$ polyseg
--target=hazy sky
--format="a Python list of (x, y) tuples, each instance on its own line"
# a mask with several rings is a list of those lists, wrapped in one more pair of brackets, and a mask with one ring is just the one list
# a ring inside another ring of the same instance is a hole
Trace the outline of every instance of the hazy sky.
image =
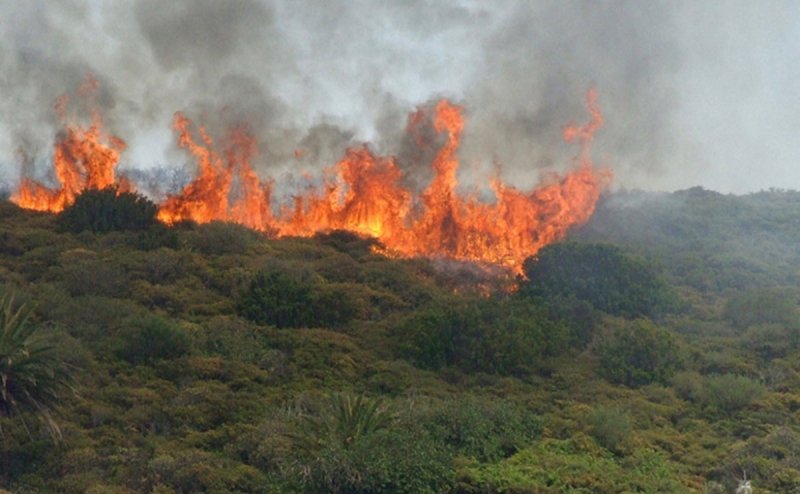
[(421, 0), (399, 1), (353, 0), (134, 0), (0, 0), (0, 181), (15, 182), (24, 163), (45, 163), (60, 127), (52, 106), (59, 94), (73, 94), (87, 73), (93, 73), (102, 86), (94, 101), (111, 131), (129, 142), (122, 166), (144, 168), (166, 163), (181, 166), (188, 158), (175, 148), (169, 122), (178, 109), (214, 129), (245, 120), (260, 140), (259, 172), (276, 176), (297, 166), (291, 155), (298, 146), (308, 152), (307, 160), (329, 165), (350, 144), (367, 141), (384, 154), (401, 154), (406, 114), (438, 97), (448, 97), (465, 106), (468, 122), (460, 157), (468, 170), (482, 170), (499, 161), (506, 178), (524, 186), (535, 182), (541, 169), (569, 168), (574, 148), (561, 142), (560, 129), (571, 120), (585, 121), (584, 92), (594, 85), (607, 122), (596, 138), (595, 161), (613, 168), (618, 186), (673, 190), (698, 185), (725, 192), (746, 192), (772, 187), (800, 189), (800, 3), (793, 1), (517, 1)]

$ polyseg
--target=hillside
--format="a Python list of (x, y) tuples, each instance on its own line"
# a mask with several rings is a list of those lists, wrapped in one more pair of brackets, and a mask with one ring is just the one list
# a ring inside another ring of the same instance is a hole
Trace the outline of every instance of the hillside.
[[(25, 211), (6, 201), (0, 202), (0, 293), (13, 309), (24, 304), (39, 335), (52, 343), (53, 383), (67, 376), (46, 408), (3, 403), (0, 479), (11, 492), (118, 493), (330, 492), (363, 493), (388, 492), (516, 493), (733, 492), (744, 470), (757, 492), (800, 492), (800, 250), (800, 193), (775, 191), (737, 197), (692, 189), (669, 194), (623, 192), (603, 198), (590, 222), (571, 234), (568, 242), (549, 246), (524, 265), (530, 281), (494, 277), (470, 265), (420, 259), (392, 260), (373, 251), (374, 242), (344, 232), (277, 240), (229, 223), (126, 228), (111, 224), (107, 233), (78, 232), (62, 217)], [(8, 337), (1, 348), (3, 380), (20, 370), (7, 360)]]

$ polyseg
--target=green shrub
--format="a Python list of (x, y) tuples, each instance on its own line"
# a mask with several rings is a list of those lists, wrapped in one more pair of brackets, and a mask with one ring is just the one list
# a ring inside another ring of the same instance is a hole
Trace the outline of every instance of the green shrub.
[(240, 315), (256, 323), (272, 325), (281, 328), (324, 327), (339, 327), (354, 319), (362, 310), (347, 290), (334, 284), (315, 284), (300, 280), (295, 276), (279, 271), (263, 271), (256, 275), (240, 299), (237, 308)]
[(725, 413), (730, 414), (746, 407), (763, 396), (767, 392), (764, 384), (745, 376), (732, 374), (715, 374), (707, 377), (703, 389), (702, 400), (707, 404), (716, 408)]
[(666, 384), (678, 368), (680, 364), (679, 348), (676, 339), (670, 331), (659, 327), (647, 320), (637, 320), (624, 323), (599, 341), (595, 350), (602, 375), (612, 382), (634, 387), (656, 382)]
[(648, 316), (652, 317), (675, 310), (678, 306), (676, 296), (653, 265), (641, 258), (625, 253), (619, 248), (611, 245), (573, 243), (550, 244), (539, 251), (536, 256), (526, 259), (523, 268), (527, 280), (521, 284), (520, 293), (524, 295), (541, 296), (547, 298), (558, 297), (575, 298), (589, 302), (597, 309), (612, 314), (630, 317)]
[(767, 324), (771, 323), (796, 326), (800, 320), (797, 311), (796, 296), (784, 289), (761, 289), (748, 291), (732, 296), (726, 303), (723, 316), (736, 328), (743, 329), (756, 324)]
[(474, 458), (482, 462), (493, 462), (509, 456), (532, 443), (542, 432), (542, 420), (537, 414), (530, 410), (507, 400), (488, 397), (459, 397), (447, 401), (419, 415), (412, 414), (415, 420), (423, 425), (437, 444), (444, 445), (457, 455)]
[(119, 191), (116, 187), (109, 187), (104, 189), (87, 189), (77, 196), (73, 204), (65, 208), (57, 217), (58, 228), (62, 230), (77, 233), (87, 230), (98, 233), (127, 230), (146, 230), (156, 223), (157, 206), (144, 196), (135, 193)]
[(61, 271), (62, 283), (67, 292), (74, 297), (92, 295), (123, 298), (129, 294), (131, 286), (128, 274), (123, 266), (114, 260), (108, 259), (99, 259), (94, 252), (81, 249), (74, 249), (63, 253), (60, 260), (62, 267)]
[(343, 494), (355, 493), (364, 494), (394, 493), (405, 494), (432, 494), (447, 491), (454, 479), (449, 454), (441, 447), (424, 436), (420, 436), (409, 430), (394, 429), (380, 431), (365, 437), (346, 448), (335, 445), (328, 445), (298, 463), (301, 472), (300, 482), (305, 492)]
[(478, 300), (443, 300), (443, 301), (426, 309), (417, 310), (395, 328), (393, 332), (401, 356), (408, 358), (421, 367), (429, 369), (439, 369), (445, 367), (455, 367), (467, 372), (487, 372), (503, 374), (525, 374), (542, 366), (544, 358), (559, 355), (566, 348), (569, 330), (562, 324), (554, 322), (538, 306), (518, 301)]
[(291, 435), (295, 441), (299, 481), (307, 492), (356, 493), (378, 493), (387, 492), (410, 493), (438, 493), (451, 482), (451, 471), (447, 452), (426, 436), (416, 427), (397, 426), (393, 417), (379, 401), (361, 396), (335, 394), (318, 413), (304, 417), (297, 425), (297, 431)]
[(190, 339), (184, 330), (173, 323), (160, 317), (147, 315), (135, 318), (128, 321), (123, 327), (123, 343), (117, 353), (122, 358), (134, 364), (151, 364), (157, 361), (174, 359), (188, 354), (190, 350)]
[(238, 224), (216, 221), (206, 224), (198, 225), (196, 229), (189, 237), (189, 246), (204, 254), (210, 255), (243, 254), (258, 240), (259, 234), (253, 230)]
[(600, 445), (615, 453), (622, 453), (631, 435), (632, 428), (628, 415), (620, 410), (615, 408), (598, 407), (590, 412), (586, 419), (589, 434), (597, 440)]

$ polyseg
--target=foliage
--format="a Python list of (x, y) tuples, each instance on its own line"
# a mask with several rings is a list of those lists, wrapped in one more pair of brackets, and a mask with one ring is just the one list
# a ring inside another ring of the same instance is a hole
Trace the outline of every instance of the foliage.
[(589, 302), (597, 309), (612, 314), (630, 317), (655, 316), (674, 310), (677, 305), (675, 296), (652, 264), (639, 257), (624, 253), (620, 248), (611, 245), (568, 243), (550, 244), (540, 250), (536, 255), (525, 260), (523, 268), (527, 280), (519, 287), (522, 293), (548, 298), (555, 297), (572, 297)]
[(400, 353), (424, 368), (435, 369), (452, 366), (467, 372), (495, 372), (501, 374), (514, 374), (541, 367), (545, 358), (558, 354), (564, 350), (568, 341), (568, 330), (562, 323), (550, 320), (543, 308), (518, 300), (480, 300), (446, 301), (415, 312), (394, 331)]
[(498, 463), (470, 465), (460, 470), (458, 480), (458, 491), (467, 493), (490, 492), (533, 492), (547, 494), (574, 493), (586, 493), (609, 494), (623, 492), (698, 492), (687, 487), (688, 480), (675, 465), (658, 452), (650, 450), (638, 450), (628, 457), (616, 460), (608, 451), (593, 448), (591, 439), (577, 435), (567, 440), (545, 439)]
[(391, 416), (379, 400), (369, 399), (362, 395), (354, 396), (347, 394), (332, 394), (329, 398), (329, 402), (319, 415), (304, 415), (299, 435), (295, 435), (299, 445), (308, 450), (313, 450), (323, 446), (334, 446), (338, 448), (348, 448), (359, 441), (363, 437), (373, 434), (380, 430), (388, 428), (392, 420)]
[(331, 444), (318, 451), (313, 458), (302, 464), (307, 473), (302, 479), (303, 491), (310, 493), (326, 492), (333, 493), (343, 493), (376, 494), (385, 492), (415, 494), (432, 494), (446, 491), (452, 480), (453, 473), (448, 454), (424, 436), (420, 437), (409, 431), (394, 430), (377, 432), (363, 438), (347, 448)]
[(667, 330), (659, 327), (647, 320), (640, 319), (618, 326), (598, 342), (595, 349), (602, 374), (612, 382), (634, 387), (656, 382), (666, 384), (679, 367), (681, 360), (676, 338)]
[(628, 415), (618, 409), (612, 408), (600, 407), (591, 411), (586, 419), (589, 434), (597, 440), (600, 445), (615, 453), (622, 453), (626, 444), (630, 439), (632, 428)]
[(730, 374), (716, 374), (706, 378), (701, 398), (703, 402), (716, 408), (725, 413), (732, 413), (742, 409), (764, 396), (766, 388), (763, 384), (746, 376)]
[(301, 482), (307, 492), (358, 493), (398, 492), (403, 493), (437, 493), (450, 482), (449, 459), (445, 452), (427, 438), (412, 430), (394, 428), (392, 417), (378, 400), (357, 396), (334, 394), (319, 414), (304, 417), (293, 436), (300, 454), (300, 461), (303, 466), (300, 471)]
[(123, 325), (123, 344), (117, 353), (122, 358), (133, 364), (151, 364), (157, 361), (174, 359), (188, 354), (190, 350), (190, 340), (185, 331), (168, 321), (156, 316), (135, 317)]
[(424, 423), (434, 441), (451, 449), (455, 454), (476, 459), (484, 462), (496, 461), (509, 456), (533, 442), (541, 434), (542, 422), (540, 417), (532, 411), (507, 400), (472, 397), (450, 399), (422, 414), (418, 420)]
[(103, 189), (86, 189), (78, 195), (73, 203), (65, 208), (58, 216), (57, 223), (59, 228), (63, 231), (78, 233), (86, 230), (97, 233), (126, 230), (146, 230), (156, 223), (157, 206), (144, 196), (130, 192), (121, 191), (115, 187), (110, 187)]
[(59, 406), (64, 392), (70, 388), (71, 380), (71, 370), (56, 354), (55, 342), (42, 334), (42, 328), (32, 321), (30, 312), (25, 306), (15, 307), (13, 295), (6, 293), (0, 296), (0, 413), (6, 417), (17, 414), (31, 413), (41, 420), (54, 440), (61, 440), (61, 431), (50, 412)]
[(213, 221), (206, 224), (198, 225), (195, 232), (189, 236), (189, 246), (206, 255), (243, 254), (260, 237), (257, 233), (241, 225), (217, 221)]
[(724, 309), (724, 316), (734, 328), (742, 329), (758, 324), (776, 324), (797, 326), (800, 322), (800, 317), (797, 312), (796, 296), (784, 289), (760, 289), (756, 290), (749, 290), (732, 296), (727, 302)]
[[(657, 323), (631, 319), (631, 311), (569, 291), (534, 292), (526, 282), (509, 294), (509, 279), (422, 259), (387, 259), (369, 241), (342, 231), (310, 238), (276, 239), (230, 224), (161, 226), (99, 235), (58, 230), (56, 217), (0, 202), (0, 290), (12, 286), (19, 301), (36, 307), (35, 338), (52, 347), (51, 361), (74, 373), (81, 399), (66, 399), (66, 385), (48, 408), (64, 435), (55, 449), (31, 407), (0, 418), (3, 435), (0, 462), (3, 487), (13, 492), (579, 492), (733, 492), (744, 468), (758, 493), (798, 491), (797, 431), (800, 426), (800, 327), (795, 320), (800, 282), (800, 193), (772, 192), (735, 197), (694, 190), (668, 194), (617, 192), (602, 200), (594, 217), (570, 238), (617, 244), (612, 257), (633, 270), (612, 293), (618, 302), (642, 302), (625, 290), (642, 287), (642, 262), (684, 303), (679, 312), (654, 311)], [(291, 331), (279, 329), (264, 316), (283, 306), (289, 308)], [(262, 275), (274, 291), (261, 298), (251, 286)], [(337, 412), (325, 395), (351, 397)], [(601, 285), (616, 276), (600, 261)], [(379, 426), (364, 426), (372, 405)]]
[(240, 315), (259, 324), (267, 324), (282, 328), (319, 327), (329, 326), (338, 327), (347, 323), (361, 313), (358, 305), (351, 294), (331, 284), (316, 285), (299, 279), (295, 276), (280, 271), (268, 270), (257, 273), (238, 303), (238, 311)]

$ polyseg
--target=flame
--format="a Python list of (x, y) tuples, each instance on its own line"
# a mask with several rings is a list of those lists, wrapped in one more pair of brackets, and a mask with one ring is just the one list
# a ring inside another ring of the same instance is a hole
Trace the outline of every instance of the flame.
[[(431, 110), (421, 109), (409, 115), (408, 132), (420, 148), (429, 147), (420, 128), (429, 123), (442, 140), (432, 162), (433, 179), (418, 193), (404, 185), (404, 172), (393, 157), (378, 156), (365, 145), (351, 148), (340, 161), (326, 170), (320, 183), (295, 196), (291, 205), (272, 205), (273, 182), (261, 180), (251, 164), (258, 158), (258, 144), (245, 125), (232, 128), (216, 142), (205, 128), (196, 125), (182, 113), (175, 113), (173, 124), (179, 146), (187, 151), (197, 164), (197, 177), (178, 193), (167, 197), (161, 204), (157, 218), (170, 225), (186, 219), (201, 223), (217, 220), (237, 223), (277, 236), (311, 236), (321, 231), (346, 230), (379, 239), (384, 253), (398, 257), (425, 256), (500, 265), (520, 275), (523, 260), (546, 245), (563, 238), (570, 227), (586, 222), (611, 178), (610, 171), (594, 169), (590, 157), (590, 145), (603, 120), (594, 89), (585, 96), (590, 119), (584, 126), (572, 123), (563, 128), (564, 140), (581, 144), (575, 168), (562, 177), (555, 174), (546, 175), (543, 184), (526, 192), (495, 178), (490, 181), (494, 202), (479, 201), (476, 192), (464, 193), (459, 190), (457, 154), (465, 124), (462, 107), (444, 99)], [(82, 189), (121, 185), (123, 190), (131, 187), (115, 178), (114, 169), (126, 144), (117, 137), (103, 133), (101, 119), (95, 113), (92, 125), (86, 128), (70, 124), (56, 143), (54, 166), (60, 188), (50, 189), (26, 177), (12, 199), (22, 207), (57, 212), (72, 202)], [(66, 98), (57, 101), (57, 111), (64, 116)]]
[[(72, 122), (67, 115), (68, 96), (64, 95), (57, 99), (54, 108), (65, 126), (64, 131), (56, 138), (53, 160), (53, 165), (58, 186), (50, 188), (28, 177), (23, 177), (17, 191), (12, 195), (11, 200), (21, 207), (40, 211), (59, 212), (72, 203), (77, 195), (85, 189), (99, 189), (115, 185), (121, 190), (130, 190), (131, 186), (128, 182), (115, 176), (115, 169), (119, 161), (120, 155), (126, 148), (126, 143), (121, 138), (106, 133), (103, 129), (103, 121), (98, 112), (92, 112), (92, 123), (86, 128)], [(78, 95), (85, 95), (94, 91), (97, 86), (96, 80), (88, 77), (78, 90)]]
[[(563, 177), (550, 176), (546, 184), (527, 192), (506, 184), (497, 176), (490, 184), (496, 198), (493, 203), (482, 202), (473, 195), (459, 194), (457, 153), (465, 123), (462, 108), (446, 100), (440, 100), (433, 111), (433, 129), (446, 137), (432, 164), (434, 175), (429, 185), (417, 195), (402, 185), (403, 172), (392, 157), (377, 156), (366, 146), (350, 148), (341, 161), (326, 170), (323, 183), (295, 196), (292, 206), (284, 206), (274, 215), (269, 201), (272, 183), (262, 184), (250, 165), (257, 152), (255, 140), (240, 128), (228, 137), (224, 156), (214, 151), (213, 142), (202, 128), (198, 129), (199, 141), (190, 136), (188, 119), (180, 114), (176, 115), (175, 127), (179, 134), (179, 144), (190, 152), (198, 162), (199, 176), (179, 194), (171, 197), (161, 206), (160, 219), (168, 223), (189, 219), (200, 222), (215, 220), (232, 221), (280, 236), (309, 236), (330, 230), (346, 230), (380, 239), (386, 254), (400, 257), (428, 256), (498, 264), (520, 274), (522, 261), (546, 245), (563, 238), (570, 227), (583, 223), (590, 217), (601, 192), (611, 179), (610, 171), (594, 169), (589, 154), (591, 142), (602, 121), (595, 90), (590, 90), (586, 102), (591, 118), (585, 125), (569, 124), (563, 131), (567, 142), (579, 141), (581, 146), (576, 168)], [(420, 146), (426, 145), (415, 131), (428, 116), (423, 109), (409, 116), (409, 130)], [(238, 192), (232, 186), (238, 176)]]
[(167, 198), (160, 206), (158, 218), (165, 223), (173, 223), (183, 220), (191, 220), (202, 223), (218, 220), (236, 222), (255, 229), (265, 230), (273, 221), (270, 209), (270, 184), (262, 184), (250, 163), (257, 155), (257, 143), (244, 127), (231, 129), (227, 136), (227, 143), (222, 154), (215, 151), (213, 141), (203, 127), (197, 129), (199, 141), (193, 136), (191, 130), (192, 122), (181, 113), (175, 113), (173, 125), (179, 136), (177, 143), (194, 157), (198, 165), (198, 176), (178, 194)]

